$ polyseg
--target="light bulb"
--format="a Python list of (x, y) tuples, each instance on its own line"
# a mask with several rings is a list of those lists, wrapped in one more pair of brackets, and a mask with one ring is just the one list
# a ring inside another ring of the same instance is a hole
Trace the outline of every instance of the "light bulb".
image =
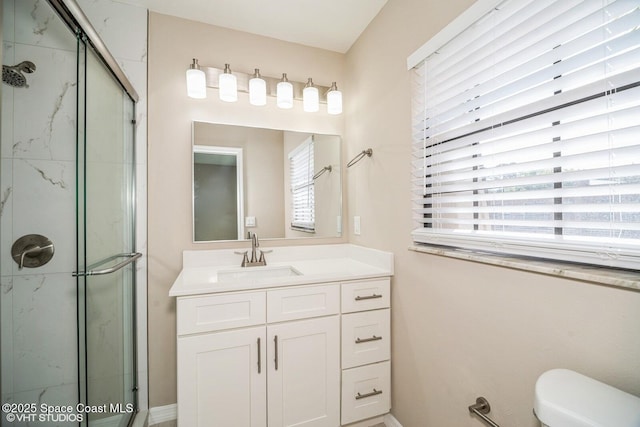
[(333, 82), (327, 94), (327, 110), (328, 114), (336, 115), (342, 113), (342, 93), (337, 88), (336, 82)]
[(249, 81), (249, 100), (252, 105), (261, 106), (266, 105), (266, 81), (260, 77), (259, 69), (255, 69), (255, 73)]
[(306, 112), (317, 112), (319, 109), (319, 94), (318, 89), (314, 85), (311, 78), (308, 78), (308, 81), (303, 90), (303, 110)]
[(231, 72), (229, 64), (225, 64), (224, 72), (219, 75), (219, 98), (223, 101), (230, 102), (234, 102), (238, 100), (237, 93), (237, 81), (236, 77)]
[(186, 71), (187, 91), (188, 96), (192, 98), (201, 99), (206, 98), (206, 79), (204, 71), (200, 69), (197, 59), (194, 58), (192, 64), (190, 64), (190, 68)]
[(288, 81), (286, 73), (283, 73), (283, 76), (281, 80), (277, 85), (277, 107), (284, 109), (289, 109), (293, 107), (293, 85)]

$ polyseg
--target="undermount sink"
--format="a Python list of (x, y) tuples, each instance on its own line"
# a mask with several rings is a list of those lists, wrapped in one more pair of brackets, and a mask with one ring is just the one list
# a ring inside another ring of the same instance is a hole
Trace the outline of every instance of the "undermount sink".
[(218, 282), (238, 282), (246, 280), (256, 280), (274, 278), (296, 276), (303, 275), (300, 272), (291, 266), (265, 266), (261, 267), (247, 267), (225, 270), (221, 270), (217, 272)]

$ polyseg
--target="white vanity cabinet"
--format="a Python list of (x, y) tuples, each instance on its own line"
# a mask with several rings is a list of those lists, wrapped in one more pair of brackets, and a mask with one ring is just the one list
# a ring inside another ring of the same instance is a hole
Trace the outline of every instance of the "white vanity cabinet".
[(274, 247), (267, 266), (244, 268), (236, 266), (237, 256), (233, 250), (185, 251), (183, 255), (183, 269), (168, 294), (177, 298), (177, 415), (179, 427), (356, 427), (379, 424), (390, 408), (390, 278), (393, 274), (393, 254), (348, 244)]
[(178, 345), (178, 425), (182, 427), (214, 427), (218, 426), (251, 427), (267, 426), (272, 427), (296, 426), (315, 427), (334, 427), (340, 424), (340, 302), (339, 284), (296, 287), (263, 291), (182, 297), (177, 299)]

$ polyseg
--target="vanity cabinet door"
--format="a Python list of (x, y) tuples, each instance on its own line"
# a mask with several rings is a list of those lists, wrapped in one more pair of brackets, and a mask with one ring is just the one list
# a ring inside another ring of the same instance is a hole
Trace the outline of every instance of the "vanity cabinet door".
[(266, 328), (262, 326), (225, 332), (212, 333), (178, 338), (178, 427), (266, 427)]
[(340, 328), (338, 315), (321, 318), (271, 325), (267, 326), (268, 354), (268, 423), (269, 427), (301, 426), (308, 427), (335, 427), (340, 425)]

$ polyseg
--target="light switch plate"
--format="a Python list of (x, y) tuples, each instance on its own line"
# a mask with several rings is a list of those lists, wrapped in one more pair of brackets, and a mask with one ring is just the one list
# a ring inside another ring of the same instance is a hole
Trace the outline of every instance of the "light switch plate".
[(356, 235), (360, 235), (361, 233), (361, 220), (360, 216), (354, 216), (354, 234)]
[(256, 218), (252, 216), (248, 216), (246, 217), (245, 218), (245, 227), (255, 227), (256, 225)]

